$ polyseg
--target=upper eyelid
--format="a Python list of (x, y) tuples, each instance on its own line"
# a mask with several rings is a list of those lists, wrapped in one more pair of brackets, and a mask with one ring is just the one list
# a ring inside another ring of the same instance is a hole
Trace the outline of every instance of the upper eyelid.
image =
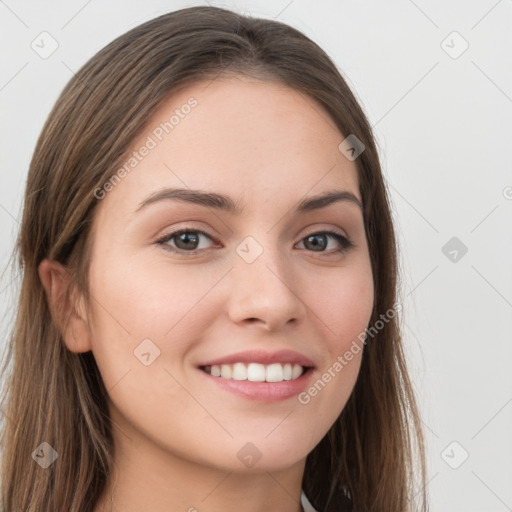
[[(350, 238), (345, 229), (338, 225), (336, 225), (331, 222), (314, 222), (298, 231), (306, 233), (302, 236), (328, 231), (333, 231), (342, 236)], [(175, 234), (178, 232), (187, 231), (200, 232), (214, 239), (219, 237), (208, 232), (209, 228), (197, 227), (191, 224), (187, 224), (185, 220), (182, 227), (179, 225), (158, 238)], [(325, 227), (314, 228), (310, 226), (325, 224)], [(195, 222), (193, 219), (191, 222)], [(202, 224), (204, 223), (200, 222), (198, 223)]]

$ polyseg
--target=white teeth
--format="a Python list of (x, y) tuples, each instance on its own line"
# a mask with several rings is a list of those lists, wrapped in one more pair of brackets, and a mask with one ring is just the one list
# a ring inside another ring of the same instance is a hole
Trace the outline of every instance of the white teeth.
[(247, 365), (243, 363), (236, 363), (232, 365), (227, 364), (207, 366), (203, 369), (213, 376), (226, 379), (243, 380), (247, 380), (253, 382), (280, 382), (288, 380), (295, 380), (303, 374), (303, 368), (301, 365), (288, 363), (284, 364), (277, 363), (266, 365), (255, 363), (250, 363)]
[(224, 364), (222, 365), (221, 366), (221, 374), (222, 378), (224, 378), (228, 379), (232, 378), (232, 367), (229, 365)]
[[(266, 378), (267, 382), (280, 382), (284, 380), (283, 377), (283, 366), (280, 364), (272, 364), (267, 366), (266, 371)], [(302, 366), (301, 368), (301, 373), (302, 371)]]
[(292, 380), (298, 378), (302, 373), (302, 367), (299, 365), (295, 364), (292, 369), (292, 374), (291, 378)]
[(235, 363), (233, 366), (232, 375), (231, 379), (238, 380), (247, 380), (247, 370), (244, 364), (242, 363)]
[(247, 368), (247, 380), (254, 382), (261, 382), (265, 381), (266, 377), (266, 370), (264, 365), (256, 363), (250, 363)]

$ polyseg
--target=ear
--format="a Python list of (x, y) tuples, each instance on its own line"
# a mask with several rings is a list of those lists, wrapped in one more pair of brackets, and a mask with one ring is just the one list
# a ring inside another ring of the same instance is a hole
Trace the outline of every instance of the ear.
[(64, 266), (57, 262), (45, 259), (40, 264), (38, 268), (38, 273), (45, 290), (50, 310), (53, 318), (60, 331), (66, 345), (69, 350), (76, 353), (86, 352), (92, 349), (89, 327), (82, 296), (76, 300), (74, 293), (68, 293), (69, 290), (75, 290), (74, 286), (70, 283), (70, 277), (68, 272)]

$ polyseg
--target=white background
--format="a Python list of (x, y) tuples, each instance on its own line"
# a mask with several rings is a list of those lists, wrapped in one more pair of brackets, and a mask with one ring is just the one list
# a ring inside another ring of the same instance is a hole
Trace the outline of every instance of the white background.
[[(512, 1), (344, 1), (281, 0), (211, 3), (247, 14), (283, 21), (305, 32), (333, 58), (362, 104), (374, 129), (392, 199), (400, 238), (405, 304), (405, 343), (425, 425), (429, 470), (428, 491), (433, 512), (503, 512), (512, 509), (512, 295), (512, 25)], [(164, 13), (202, 2), (97, 0), (45, 1), (0, 0), (0, 102), (1, 106), (0, 147), (1, 166), (0, 209), (1, 263), (7, 264), (21, 216), (21, 205), (29, 162), (41, 128), (62, 87), (86, 61), (110, 41), (140, 23)], [(8, 271), (1, 281), (2, 345), (12, 321), (14, 286)], [(52, 55), (44, 60), (30, 46), (43, 30), (49, 32), (59, 45)], [(454, 236), (459, 247), (442, 248)], [(461, 242), (468, 248), (462, 256)]]

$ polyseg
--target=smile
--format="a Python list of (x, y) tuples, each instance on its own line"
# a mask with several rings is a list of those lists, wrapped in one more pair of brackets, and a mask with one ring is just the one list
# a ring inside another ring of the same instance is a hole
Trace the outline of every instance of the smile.
[(276, 363), (266, 365), (258, 363), (247, 363), (238, 362), (233, 364), (227, 364), (202, 366), (201, 370), (215, 377), (231, 380), (257, 382), (274, 382), (272, 383), (295, 380), (302, 376), (308, 369), (298, 364), (284, 363), (286, 364)]
[(289, 399), (299, 394), (307, 387), (314, 375), (316, 364), (307, 356), (299, 352), (287, 349), (277, 350), (271, 352), (259, 349), (221, 355), (214, 359), (204, 360), (197, 365), (200, 374), (209, 382), (220, 389), (233, 393), (242, 398), (267, 403)]

